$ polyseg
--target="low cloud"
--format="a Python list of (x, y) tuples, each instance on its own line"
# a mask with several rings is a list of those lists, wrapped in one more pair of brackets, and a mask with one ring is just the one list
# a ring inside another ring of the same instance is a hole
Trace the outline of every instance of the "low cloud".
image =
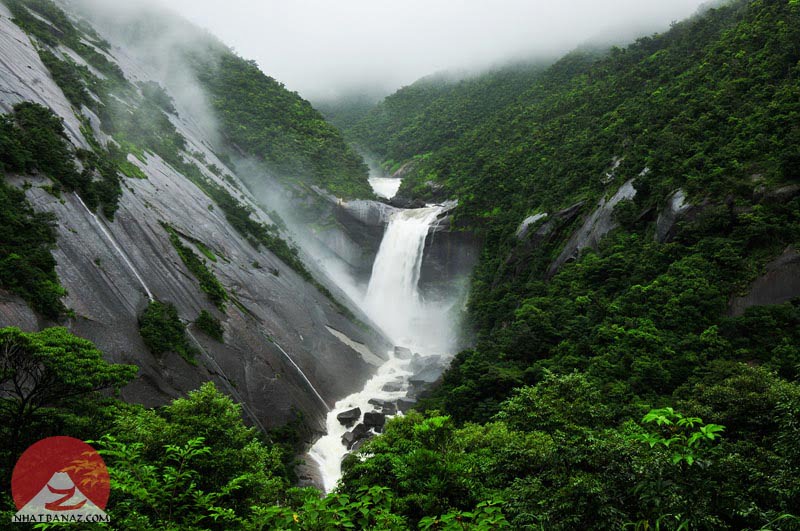
[(666, 29), (671, 22), (692, 15), (703, 0), (503, 0), (227, 0), (223, 3), (207, 0), (159, 0), (162, 4), (210, 30), (245, 57), (255, 59), (266, 72), (309, 99), (322, 99), (349, 92), (388, 92), (423, 76), (441, 70), (480, 69), (503, 61), (531, 57), (550, 57), (591, 41), (624, 43), (640, 35)]

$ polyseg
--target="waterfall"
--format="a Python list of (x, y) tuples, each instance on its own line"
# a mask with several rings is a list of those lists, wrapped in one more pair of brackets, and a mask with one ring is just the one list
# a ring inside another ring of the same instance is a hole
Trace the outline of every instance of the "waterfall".
[[(361, 307), (396, 345), (409, 347), (423, 355), (435, 353), (449, 338), (446, 311), (440, 307), (427, 308), (418, 288), (426, 238), (431, 227), (442, 210), (438, 207), (396, 211), (391, 217), (373, 266), (371, 278)], [(358, 407), (364, 414), (374, 410), (374, 399), (391, 402), (406, 396), (408, 385), (407, 379), (412, 375), (408, 360), (399, 360), (392, 351), (389, 359), (366, 384), (364, 389), (337, 402), (326, 419), (326, 435), (319, 439), (309, 451), (309, 455), (319, 467), (324, 488), (327, 493), (334, 488), (341, 474), (341, 461), (348, 452), (341, 438), (349, 430), (336, 419), (338, 414)]]
[(363, 306), (374, 322), (379, 325), (396, 345), (429, 348), (429, 345), (420, 345), (420, 328), (424, 323), (426, 313), (418, 287), (425, 243), (430, 228), (442, 209), (438, 207), (408, 210), (401, 210), (393, 214), (390, 220), (373, 266), (372, 273)]

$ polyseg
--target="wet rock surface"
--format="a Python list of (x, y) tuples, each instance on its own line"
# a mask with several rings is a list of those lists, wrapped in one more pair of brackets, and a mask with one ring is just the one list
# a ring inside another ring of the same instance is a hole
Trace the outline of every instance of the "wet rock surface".
[(727, 314), (732, 317), (741, 316), (749, 307), (779, 304), (787, 302), (800, 296), (800, 251), (790, 246), (779, 256), (767, 264), (765, 268), (765, 273), (752, 283), (746, 295), (733, 298), (729, 304)]
[(403, 360), (409, 360), (413, 357), (413, 353), (410, 349), (403, 347), (399, 347), (395, 346), (394, 349), (394, 353), (397, 358)]
[(351, 431), (345, 433), (342, 438), (342, 442), (348, 449), (352, 449), (353, 445), (358, 441), (366, 437), (370, 428), (365, 423), (360, 423)]
[[(135, 161), (148, 179), (124, 179), (119, 209), (113, 222), (89, 213), (74, 194), (64, 194), (60, 201), (40, 188), (51, 183), (31, 175), (8, 178), (13, 185), (32, 184), (26, 195), (36, 210), (53, 212), (58, 220), (57, 274), (69, 293), (64, 303), (76, 313), (64, 323), (73, 333), (94, 341), (110, 361), (139, 365), (139, 377), (121, 391), (124, 399), (155, 407), (184, 394), (209, 380), (245, 404), (257, 423), (265, 427), (281, 426), (294, 418), (294, 408), (302, 412), (308, 429), (322, 432), (328, 405), (358, 389), (375, 369), (361, 354), (327, 331), (330, 327), (380, 357), (392, 347), (381, 334), (350, 321), (331, 301), (268, 250), (254, 247), (231, 226), (222, 211), (197, 187), (154, 154), (147, 154), (145, 162)], [(80, 122), (59, 87), (53, 82), (26, 35), (9, 20), (7, 9), (0, 3), (0, 109), (7, 112), (14, 104), (28, 99), (48, 106), (64, 119), (67, 136), (76, 147), (88, 148), (80, 130)], [(148, 290), (159, 300), (174, 303), (201, 351), (196, 367), (188, 364), (175, 354), (157, 358), (148, 352), (138, 333), (138, 317), (148, 304)], [(188, 238), (184, 243), (201, 242), (220, 258), (209, 266), (235, 302), (220, 312), (207, 298), (170, 243), (160, 221), (167, 222)], [(186, 111), (168, 117), (187, 140), (187, 149), (230, 175), (236, 175), (208, 148), (214, 143)], [(13, 296), (0, 297), (0, 326), (19, 325), (31, 330), (54, 324), (41, 321)], [(252, 209), (255, 220), (274, 222), (243, 186), (232, 184), (210, 171), (189, 153), (205, 176)], [(131, 83), (160, 79), (117, 46), (111, 52)], [(193, 322), (203, 309), (220, 319), (226, 332), (224, 345), (194, 331)], [(316, 398), (300, 370), (323, 399)]]
[(416, 399), (410, 398), (402, 398), (397, 400), (396, 404), (398, 411), (404, 413), (413, 408), (414, 408), (417, 402)]
[(561, 266), (567, 262), (574, 259), (584, 248), (592, 248), (596, 249), (601, 239), (612, 230), (616, 228), (618, 224), (613, 217), (614, 208), (623, 200), (632, 199), (636, 194), (636, 190), (633, 185), (634, 180), (630, 179), (622, 185), (616, 193), (608, 200), (604, 198), (600, 200), (596, 208), (587, 218), (582, 225), (567, 242), (562, 252), (551, 265), (547, 274), (554, 275)]
[(391, 382), (386, 384), (382, 387), (382, 391), (389, 392), (396, 392), (401, 391), (403, 387), (403, 383), (401, 382)]
[(386, 421), (386, 416), (384, 413), (376, 412), (367, 412), (364, 416), (364, 425), (377, 431), (381, 431)]
[(663, 243), (672, 240), (675, 234), (677, 223), (685, 217), (688, 212), (692, 210), (692, 205), (687, 203), (684, 191), (680, 189), (672, 194), (668, 199), (666, 207), (659, 213), (656, 224), (656, 232), (655, 237), (658, 242)]
[(341, 413), (337, 415), (337, 420), (343, 425), (347, 426), (351, 426), (357, 421), (361, 418), (362, 413), (360, 408), (355, 408)]

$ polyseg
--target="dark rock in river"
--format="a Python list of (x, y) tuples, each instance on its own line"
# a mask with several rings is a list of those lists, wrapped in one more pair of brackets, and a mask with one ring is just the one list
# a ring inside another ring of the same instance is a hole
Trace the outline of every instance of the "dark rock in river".
[(390, 382), (385, 384), (382, 388), (382, 391), (387, 392), (398, 392), (402, 390), (403, 386), (404, 385), (400, 382)]
[(367, 412), (364, 416), (364, 424), (369, 428), (375, 429), (375, 431), (380, 432), (384, 425), (386, 420), (386, 416), (382, 413), (376, 412)]
[(343, 412), (337, 415), (337, 420), (343, 425), (347, 426), (351, 426), (360, 419), (362, 413), (360, 408), (356, 408)]
[(398, 410), (403, 413), (413, 408), (417, 403), (416, 399), (410, 398), (402, 398), (397, 400), (396, 405)]
[(398, 195), (393, 198), (389, 201), (390, 205), (397, 208), (408, 209), (424, 208), (426, 205), (425, 201), (418, 199), (414, 199)]
[(364, 423), (360, 423), (351, 431), (345, 433), (342, 437), (342, 443), (350, 450), (354, 444), (354, 443), (367, 436), (369, 429)]
[(368, 432), (361, 438), (355, 442), (349, 450), (353, 452), (357, 452), (363, 445), (365, 443), (371, 439), (375, 436), (372, 432)]
[(389, 402), (383, 407), (381, 412), (386, 415), (396, 415), (397, 413), (397, 405), (393, 402)]
[(413, 354), (411, 350), (407, 348), (403, 347), (395, 346), (394, 349), (394, 353), (396, 358), (402, 360), (408, 360), (412, 358)]

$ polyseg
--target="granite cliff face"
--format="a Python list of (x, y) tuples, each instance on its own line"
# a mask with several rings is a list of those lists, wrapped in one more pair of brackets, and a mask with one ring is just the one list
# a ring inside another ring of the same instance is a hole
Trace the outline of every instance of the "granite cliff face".
[[(58, 222), (57, 273), (68, 294), (64, 302), (75, 314), (59, 323), (43, 321), (16, 296), (0, 291), (0, 326), (18, 326), (30, 331), (58, 323), (97, 344), (113, 362), (133, 363), (140, 367), (139, 377), (122, 391), (123, 398), (154, 407), (212, 380), (243, 403), (249, 420), (265, 428), (282, 425), (299, 410), (311, 430), (321, 430), (328, 406), (361, 386), (391, 346), (379, 333), (355, 319), (273, 253), (255, 245), (234, 228), (218, 204), (188, 178), (153, 152), (145, 152), (141, 160), (129, 157), (147, 179), (124, 179), (119, 207), (113, 221), (90, 212), (74, 192), (55, 197), (43, 189), (50, 181), (37, 175), (7, 176), (8, 182), (27, 189), (27, 197), (36, 210), (54, 212)], [(13, 22), (11, 12), (0, 1), (0, 110), (8, 112), (20, 101), (35, 101), (48, 107), (63, 119), (69, 141), (77, 148), (90, 148), (82, 129), (89, 123), (96, 139), (103, 143), (111, 141), (97, 118), (88, 108), (74, 109), (36, 52), (47, 45), (29, 36)], [(204, 309), (218, 317), (225, 327), (225, 343), (216, 342), (189, 324), (188, 330), (202, 352), (195, 367), (174, 353), (158, 358), (146, 349), (138, 330), (138, 318), (151, 298), (174, 303), (183, 321), (191, 324)], [(199, 123), (178, 95), (173, 95), (177, 109), (168, 118), (187, 141), (182, 156), (200, 169), (207, 180), (222, 188), (252, 211), (252, 218), (268, 223), (274, 221), (240, 183), (235, 169), (227, 166), (215, 153), (215, 136)], [(232, 299), (223, 312), (210, 302), (173, 247), (161, 223), (169, 223), (181, 236), (182, 242), (199, 252), (210, 249), (216, 259), (206, 262)], [(112, 45), (108, 51), (96, 50), (119, 67), (133, 85), (160, 79), (126, 50)], [(60, 57), (80, 57), (75, 51), (62, 46), (47, 49)]]

